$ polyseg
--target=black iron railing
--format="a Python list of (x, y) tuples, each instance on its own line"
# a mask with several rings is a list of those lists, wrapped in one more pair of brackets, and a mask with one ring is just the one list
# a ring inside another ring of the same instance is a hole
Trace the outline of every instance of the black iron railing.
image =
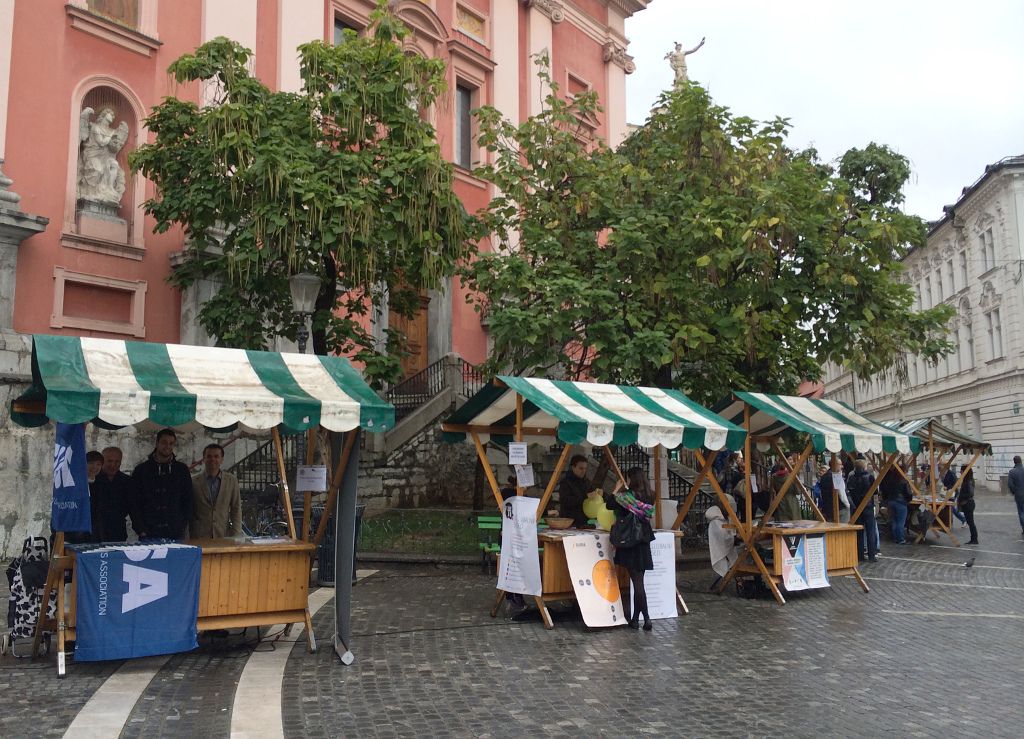
[(460, 368), (461, 387), (456, 390), (464, 397), (470, 397), (483, 388), (489, 380), (478, 367), (467, 362), (459, 356), (458, 360)]
[[(260, 516), (266, 509), (274, 507), (280, 494), (277, 486), (280, 482), (281, 478), (273, 441), (269, 440), (229, 468), (239, 481), (243, 512), (243, 522), (253, 530)], [(294, 479), (295, 471), (298, 460), (304, 460), (306, 455), (306, 435), (302, 433), (291, 435), (282, 435), (282, 443), (284, 454), (286, 473), (289, 479)]]
[(442, 358), (413, 375), (388, 389), (385, 393), (385, 399), (395, 406), (396, 414), (395, 422), (396, 424), (432, 399), (446, 388), (447, 382), (445, 367), (445, 359)]

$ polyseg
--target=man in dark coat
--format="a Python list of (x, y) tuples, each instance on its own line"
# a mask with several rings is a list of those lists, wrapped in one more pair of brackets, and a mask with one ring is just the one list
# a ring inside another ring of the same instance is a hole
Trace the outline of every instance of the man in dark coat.
[[(865, 552), (869, 562), (875, 562), (878, 551), (878, 534), (873, 501), (869, 501), (859, 518), (852, 523), (860, 524), (862, 528), (858, 533), (858, 559), (863, 562)], [(854, 469), (847, 481), (847, 493), (853, 512), (857, 509), (873, 484), (875, 479), (873, 474), (868, 471), (866, 459), (862, 455), (858, 455)]]
[(165, 538), (172, 539), (184, 538), (187, 534), (188, 526), (193, 514), (193, 490), (191, 476), (186, 465), (176, 460), (174, 454), (176, 435), (172, 429), (166, 428), (158, 432), (154, 450), (147, 459), (136, 467), (132, 475), (132, 524), (141, 539)]
[(92, 486), (93, 542), (125, 542), (127, 538), (127, 527), (126, 520), (129, 513), (129, 504), (132, 498), (132, 487), (131, 478), (120, 470), (123, 457), (121, 449), (112, 446), (102, 450), (103, 465)]

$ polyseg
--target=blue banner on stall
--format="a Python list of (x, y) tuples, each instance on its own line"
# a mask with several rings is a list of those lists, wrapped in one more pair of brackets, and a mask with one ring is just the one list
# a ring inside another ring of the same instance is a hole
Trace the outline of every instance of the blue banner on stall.
[(85, 442), (85, 424), (65, 424), (57, 422), (56, 427), (56, 438), (53, 465), (53, 496), (51, 512), (51, 526), (54, 531), (71, 532), (91, 532), (91, 514)]
[(197, 647), (197, 622), (201, 560), (201, 548), (177, 544), (156, 546), (103, 547), (77, 554), (77, 631), (75, 653), (76, 662), (129, 658), (187, 651)]

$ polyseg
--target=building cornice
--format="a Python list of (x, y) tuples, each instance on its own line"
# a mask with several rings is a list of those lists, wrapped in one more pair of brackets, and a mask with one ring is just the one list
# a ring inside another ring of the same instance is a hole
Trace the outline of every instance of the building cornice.
[(638, 12), (647, 8), (650, 0), (604, 0), (604, 4), (611, 9), (615, 10), (627, 18)]

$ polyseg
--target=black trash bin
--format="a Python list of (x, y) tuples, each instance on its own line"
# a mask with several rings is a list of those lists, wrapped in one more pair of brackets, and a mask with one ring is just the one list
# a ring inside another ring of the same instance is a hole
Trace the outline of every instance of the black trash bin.
[[(335, 582), (335, 523), (333, 512), (326, 526), (325, 534), (317, 551), (318, 567), (317, 584), (321, 586), (333, 586)], [(352, 581), (355, 582), (356, 578), (355, 552), (357, 551), (361, 528), (362, 517), (365, 510), (365, 505), (356, 505), (355, 534), (353, 546), (353, 556)], [(317, 522), (324, 509), (320, 506)]]

